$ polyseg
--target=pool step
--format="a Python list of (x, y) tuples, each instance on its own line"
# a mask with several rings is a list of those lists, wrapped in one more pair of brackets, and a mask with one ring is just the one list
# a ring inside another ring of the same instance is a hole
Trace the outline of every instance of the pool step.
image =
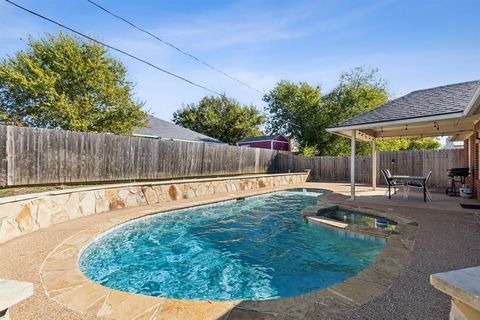
[(321, 218), (317, 216), (306, 216), (306, 217), (308, 220), (324, 224), (335, 227), (339, 228), (344, 229), (348, 227), (348, 224), (332, 220), (321, 217), (323, 218)]

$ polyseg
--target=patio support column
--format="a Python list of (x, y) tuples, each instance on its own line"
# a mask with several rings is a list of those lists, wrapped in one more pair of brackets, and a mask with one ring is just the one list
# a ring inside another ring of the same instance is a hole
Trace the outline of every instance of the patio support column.
[(351, 186), (351, 200), (355, 200), (355, 163), (356, 143), (356, 130), (352, 130), (351, 133), (351, 151), (350, 166)]
[(371, 161), (372, 169), (371, 167), (372, 173), (371, 171), (372, 186), (372, 190), (375, 191), (376, 190), (377, 178), (377, 160), (376, 145), (376, 141), (375, 137), (372, 141), (371, 146), (372, 147), (371, 154)]

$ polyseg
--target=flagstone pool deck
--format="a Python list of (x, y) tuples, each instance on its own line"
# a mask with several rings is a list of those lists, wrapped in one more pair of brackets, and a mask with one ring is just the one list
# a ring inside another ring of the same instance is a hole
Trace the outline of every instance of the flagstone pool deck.
[[(368, 187), (358, 187), (360, 195), (353, 203), (347, 197), (349, 185), (338, 183), (305, 183), (277, 188), (262, 189), (262, 193), (298, 187), (329, 189), (335, 192), (321, 197), (324, 201), (370, 211), (377, 211), (404, 221), (415, 221), (419, 227), (407, 226), (400, 234), (407, 237), (398, 240), (396, 246), (387, 246), (379, 260), (384, 259), (366, 270), (361, 276), (352, 278), (340, 285), (311, 294), (287, 299), (279, 299), (268, 302), (198, 302), (157, 298), (135, 295), (105, 288), (88, 280), (78, 271), (77, 260), (80, 249), (98, 234), (119, 223), (156, 212), (226, 200), (234, 197), (251, 195), (259, 192), (239, 192), (234, 195), (189, 200), (117, 210), (85, 217), (48, 227), (20, 237), (0, 245), (0, 278), (34, 282), (34, 295), (10, 309), (12, 319), (96, 319), (94, 315), (123, 319), (150, 319), (153, 315), (158, 319), (269, 319), (321, 319), (325, 318), (346, 319), (447, 319), (450, 307), (450, 297), (433, 288), (429, 283), (429, 274), (480, 265), (480, 218), (473, 211), (462, 209), (458, 204), (473, 201), (446, 197), (440, 194), (433, 194), (434, 202), (424, 204), (421, 197), (411, 196), (408, 201), (397, 195), (390, 201), (381, 192), (368, 192)], [(371, 271), (383, 265), (384, 277)]]

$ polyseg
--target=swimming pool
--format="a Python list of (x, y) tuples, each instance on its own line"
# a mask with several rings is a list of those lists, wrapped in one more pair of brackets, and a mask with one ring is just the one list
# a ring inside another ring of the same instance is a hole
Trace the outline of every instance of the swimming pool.
[(147, 295), (181, 299), (204, 300), (259, 300), (288, 297), (324, 288), (346, 280), (370, 265), (377, 257), (384, 245), (383, 241), (342, 236), (330, 228), (306, 223), (300, 214), (303, 208), (316, 204), (315, 193), (291, 192), (287, 191), (235, 201), (162, 213), (149, 218), (132, 221), (104, 234), (85, 249), (79, 260), (80, 269), (91, 279), (110, 288)]

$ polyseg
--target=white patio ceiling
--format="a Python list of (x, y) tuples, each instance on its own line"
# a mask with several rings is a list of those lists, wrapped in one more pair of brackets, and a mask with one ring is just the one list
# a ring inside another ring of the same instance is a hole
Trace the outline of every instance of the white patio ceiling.
[(446, 119), (441, 117), (417, 118), (379, 123), (367, 124), (346, 127), (330, 128), (326, 130), (348, 138), (352, 138), (352, 130), (355, 130), (357, 141), (364, 141), (369, 142), (375, 139), (380, 140), (404, 138), (417, 138), (426, 137), (449, 136), (454, 141), (462, 141), (472, 134), (475, 123), (480, 120), (480, 116), (477, 115), (466, 117), (461, 114)]

